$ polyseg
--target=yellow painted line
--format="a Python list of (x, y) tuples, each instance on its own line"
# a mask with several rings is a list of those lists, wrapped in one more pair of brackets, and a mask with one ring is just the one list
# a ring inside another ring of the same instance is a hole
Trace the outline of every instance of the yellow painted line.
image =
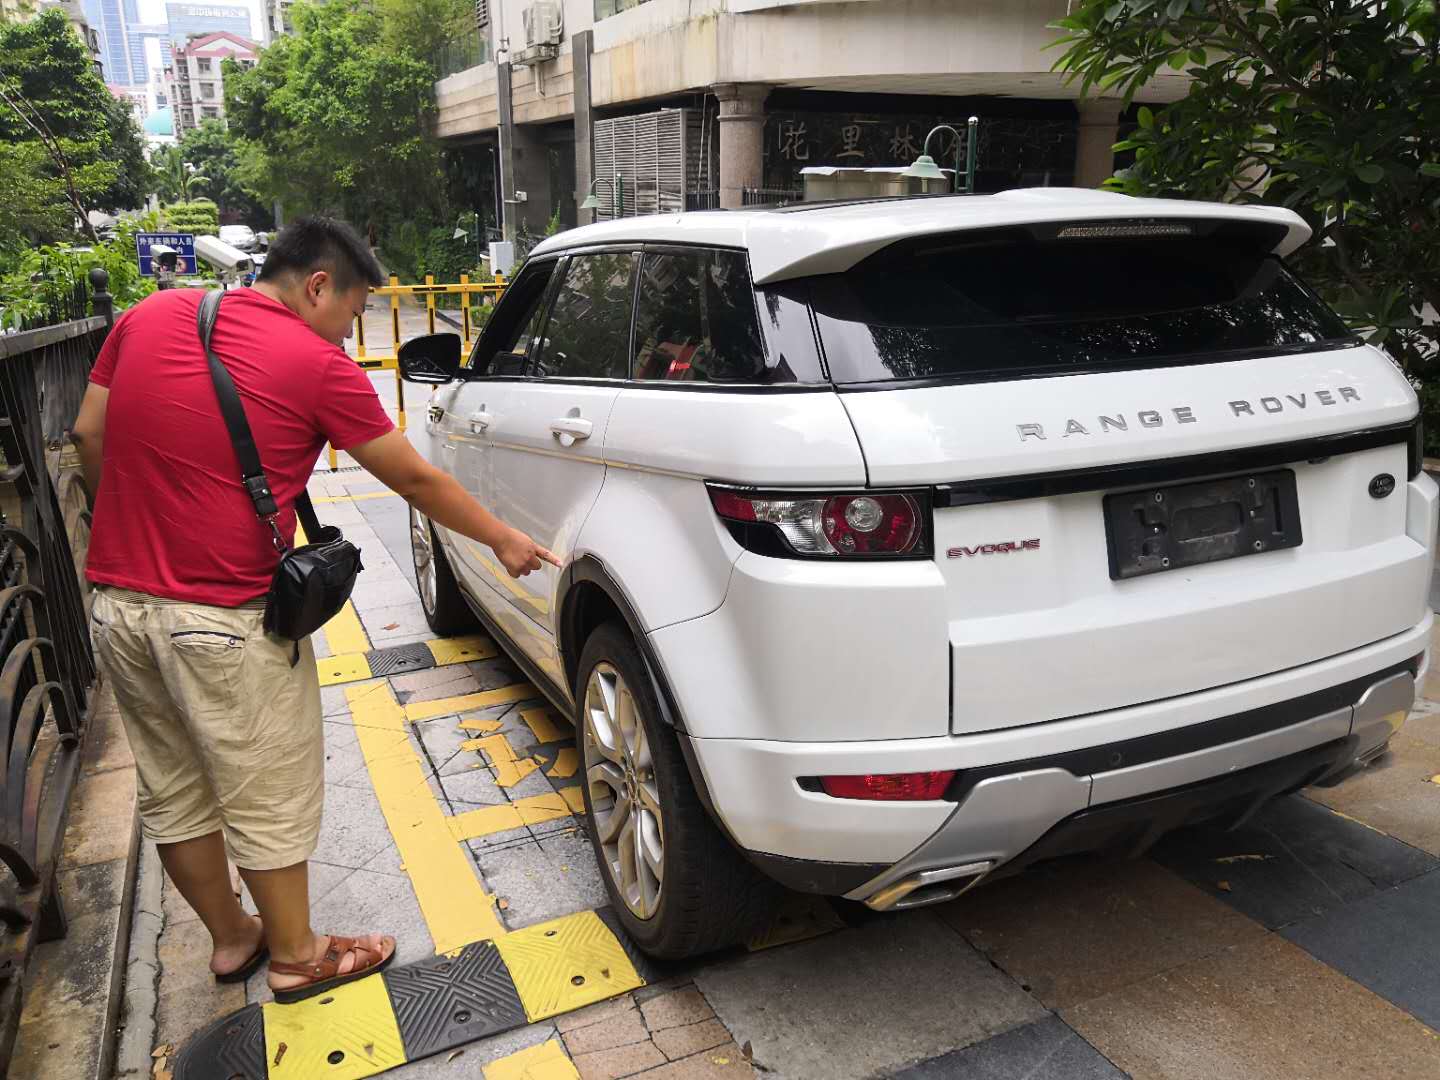
[(551, 709), (541, 707), (521, 711), (520, 717), (529, 727), (536, 738), (541, 744), (561, 741), (573, 737), (573, 727), (558, 720), (558, 714)]
[(331, 653), (337, 655), (360, 653), (368, 653), (371, 649), (371, 644), (351, 601), (347, 601), (340, 611), (323, 627)]
[(573, 777), (578, 768), (578, 757), (577, 750), (572, 747), (566, 747), (559, 750), (556, 761), (552, 767), (546, 772), (547, 776), (554, 778), (568, 778)]
[(575, 815), (580, 815), (585, 812), (583, 791), (579, 786), (561, 789), (560, 794)]
[(498, 731), (503, 727), (503, 721), (499, 720), (475, 719), (470, 719), (459, 722), (459, 728), (466, 731), (476, 731), (486, 734)]
[(580, 1075), (558, 1041), (553, 1039), (539, 1045), (531, 1047), (484, 1065), (482, 1069), (484, 1080), (578, 1080)]
[(496, 646), (486, 637), (476, 635), (472, 636), (432, 640), (425, 643), (434, 657), (436, 666), (444, 666), (466, 662), (493, 658), (499, 654)]
[(312, 504), (331, 504), (359, 500), (365, 500), (394, 497), (400, 496), (395, 492), (387, 490), (376, 492), (366, 492), (352, 495), (312, 497)]
[(407, 730), (407, 711), (398, 704), (387, 682), (346, 690), (355, 730), (369, 770), (374, 789), (438, 953), (449, 952), (481, 939), (502, 939), (506, 932), (495, 908), (494, 898), (485, 892), (465, 849), (457, 843), (431, 790)]
[(333, 656), (317, 660), (320, 686), (327, 686), (350, 682), (365, 681), (373, 676), (365, 653), (352, 653)]
[(405, 715), (412, 723), (450, 714), (474, 711), (499, 705), (534, 699), (542, 696), (535, 688), (527, 683), (521, 683), (502, 688), (460, 696), (413, 703), (405, 706)]
[(619, 941), (594, 911), (586, 911), (512, 932), (495, 942), (531, 1022), (535, 1022), (634, 990), (644, 984)]
[(455, 840), (469, 840), (530, 825), (536, 825), (561, 818), (573, 816), (570, 802), (557, 793), (522, 798), (506, 804), (480, 808), (447, 818), (447, 822)]
[(497, 785), (503, 788), (512, 787), (540, 767), (539, 763), (529, 758), (519, 759), (504, 734), (500, 733), (466, 741), (461, 744), (460, 749), (484, 752), (490, 758), (490, 763), (495, 770)]
[(289, 1005), (263, 1004), (266, 1061), (270, 1080), (313, 1080), (317, 1077), (353, 1080), (374, 1075), (407, 1062), (403, 1042), (382, 976), (376, 975), (338, 987), (322, 995)]

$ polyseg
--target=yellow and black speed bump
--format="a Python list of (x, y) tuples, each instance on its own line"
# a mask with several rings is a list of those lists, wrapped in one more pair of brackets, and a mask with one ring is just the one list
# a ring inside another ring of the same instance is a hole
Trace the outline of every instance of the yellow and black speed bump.
[(174, 1074), (180, 1080), (265, 1080), (267, 1073), (265, 1054), (265, 1038), (261, 1005), (250, 1005), (200, 1030), (185, 1046)]
[(408, 1060), (414, 1060), (523, 1025), (528, 1019), (513, 982), (494, 943), (486, 941), (466, 946), (456, 957), (439, 956), (394, 970), (384, 976)]
[(435, 657), (425, 642), (373, 650), (365, 655), (371, 677), (380, 677), (429, 669), (436, 666)]
[(201, 1031), (183, 1046), (174, 1065), (174, 1080), (355, 1080), (622, 994), (647, 984), (635, 964), (654, 972), (614, 923), (595, 910), (582, 912), (471, 944), (455, 952), (400, 966), (292, 1005), (251, 1005)]

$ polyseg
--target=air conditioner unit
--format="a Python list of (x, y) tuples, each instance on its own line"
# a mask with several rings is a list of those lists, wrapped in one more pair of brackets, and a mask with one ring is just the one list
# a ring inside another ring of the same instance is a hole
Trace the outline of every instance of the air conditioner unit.
[(523, 19), (527, 48), (559, 47), (563, 36), (563, 10), (560, 5), (552, 0), (541, 0), (526, 8), (523, 13)]

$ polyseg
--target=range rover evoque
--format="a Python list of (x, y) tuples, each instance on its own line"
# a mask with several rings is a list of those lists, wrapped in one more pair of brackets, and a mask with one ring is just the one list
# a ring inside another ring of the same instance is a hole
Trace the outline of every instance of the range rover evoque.
[(561, 555), (565, 565), (512, 581), (481, 546), (415, 517), (412, 532), (418, 583), (434, 630), (455, 633), (480, 620), (552, 702), (575, 720), (595, 855), (624, 928), (651, 953), (677, 957), (742, 938), (779, 884), (892, 909), (930, 904), (1052, 856), (1105, 848), (1140, 853), (1169, 828), (1199, 820), (1238, 821), (1272, 796), (1336, 779), (1380, 754), (1405, 717), (1427, 664), (1437, 486), (1423, 473), (1416, 393), (1389, 358), (1353, 335), (1283, 261), (1310, 236), (1301, 218), (1283, 209), (1137, 199), (1094, 191), (1044, 189), (625, 219), (574, 230), (541, 243), (512, 282), (468, 358), (453, 335), (416, 339), (401, 351), (406, 377), (435, 385), (420, 445), (486, 505)]

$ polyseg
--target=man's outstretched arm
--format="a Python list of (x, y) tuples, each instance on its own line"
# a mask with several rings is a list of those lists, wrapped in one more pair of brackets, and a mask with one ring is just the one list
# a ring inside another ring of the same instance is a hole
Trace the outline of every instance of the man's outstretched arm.
[(455, 479), (426, 461), (399, 430), (347, 450), (362, 467), (434, 522), (489, 546), (512, 576), (519, 577), (539, 569), (542, 561), (561, 566), (556, 557), (525, 534), (503, 523), (466, 492)]

